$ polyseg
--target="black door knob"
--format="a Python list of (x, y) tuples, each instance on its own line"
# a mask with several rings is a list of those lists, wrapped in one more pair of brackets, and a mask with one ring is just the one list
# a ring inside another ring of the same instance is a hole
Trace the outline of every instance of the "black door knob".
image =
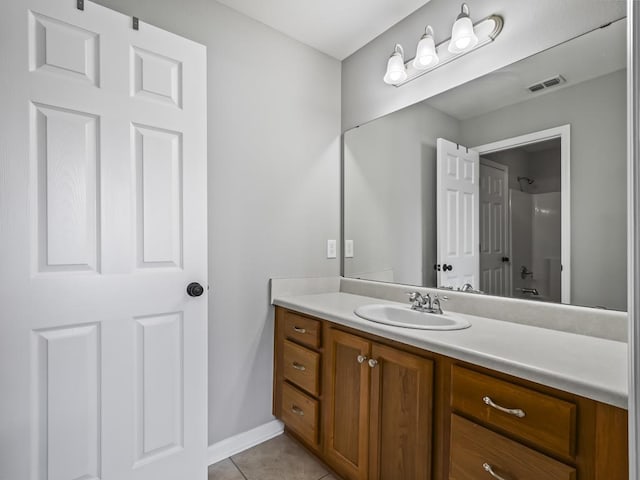
[(186, 290), (188, 295), (192, 297), (198, 297), (204, 294), (204, 290), (203, 286), (196, 282), (193, 282), (188, 285)]
[(453, 266), (451, 265), (444, 264), (442, 268), (443, 268), (443, 272), (444, 270), (445, 272), (453, 270)]
[(504, 263), (508, 263), (510, 261), (509, 257), (502, 257), (502, 262)]

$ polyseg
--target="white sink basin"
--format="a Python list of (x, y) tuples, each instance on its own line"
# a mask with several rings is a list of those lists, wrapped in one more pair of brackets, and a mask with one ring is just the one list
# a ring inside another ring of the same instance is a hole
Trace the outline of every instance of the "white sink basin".
[(405, 306), (386, 304), (371, 304), (359, 307), (355, 309), (354, 313), (358, 316), (364, 319), (383, 324), (415, 329), (432, 330), (455, 330), (464, 329), (472, 326), (468, 321), (448, 312), (441, 314), (434, 314), (412, 310), (409, 306)]

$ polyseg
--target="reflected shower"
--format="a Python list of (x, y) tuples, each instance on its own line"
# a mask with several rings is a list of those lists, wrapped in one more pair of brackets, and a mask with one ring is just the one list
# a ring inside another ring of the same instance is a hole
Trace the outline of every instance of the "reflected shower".
[(535, 180), (528, 177), (520, 176), (516, 177), (520, 187), (520, 189), (523, 193), (524, 191), (522, 181), (526, 181), (528, 185), (534, 184)]

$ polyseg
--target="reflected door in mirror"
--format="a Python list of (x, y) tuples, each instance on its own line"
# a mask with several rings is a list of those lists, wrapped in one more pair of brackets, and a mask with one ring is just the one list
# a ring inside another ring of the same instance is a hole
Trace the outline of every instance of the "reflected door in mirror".
[(439, 286), (459, 288), (468, 283), (478, 289), (479, 267), (479, 253), (478, 249), (479, 227), (478, 214), (479, 182), (478, 178), (479, 156), (477, 152), (442, 138), (437, 138), (437, 183), (438, 263), (444, 266), (437, 273)]

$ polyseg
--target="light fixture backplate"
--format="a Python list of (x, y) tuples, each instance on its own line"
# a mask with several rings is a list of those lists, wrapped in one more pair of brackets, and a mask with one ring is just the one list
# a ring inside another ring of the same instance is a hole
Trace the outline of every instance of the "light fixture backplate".
[(453, 53), (449, 52), (448, 48), (451, 38), (447, 39), (436, 46), (436, 52), (440, 60), (435, 66), (422, 70), (416, 69), (413, 65), (414, 57), (405, 62), (407, 76), (406, 80), (393, 84), (394, 86), (399, 87), (454, 60), (478, 49), (494, 41), (503, 29), (504, 21), (502, 17), (498, 15), (492, 15), (474, 24), (474, 30), (478, 40), (477, 45), (470, 49), (459, 53)]

